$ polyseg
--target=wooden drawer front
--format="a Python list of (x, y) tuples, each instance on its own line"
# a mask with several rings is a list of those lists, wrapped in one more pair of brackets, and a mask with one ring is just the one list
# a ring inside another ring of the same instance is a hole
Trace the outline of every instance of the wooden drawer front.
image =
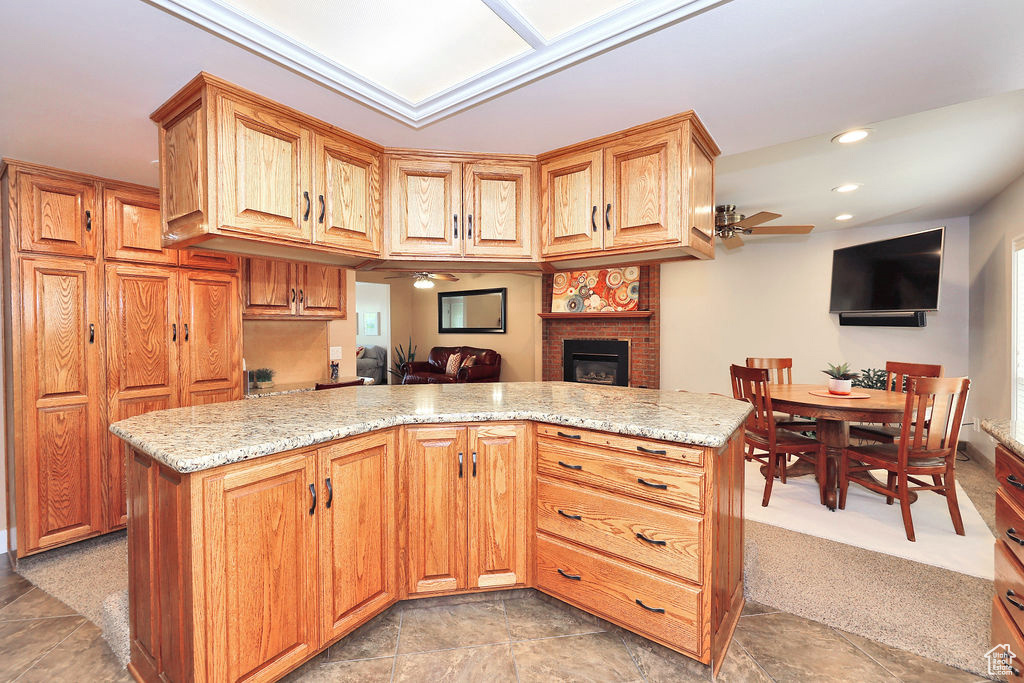
[(634, 454), (650, 455), (700, 466), (703, 462), (703, 448), (609, 433), (545, 424), (537, 424), (537, 433), (539, 437), (549, 437), (564, 443), (584, 444), (606, 448), (612, 448)]
[(1001, 541), (997, 541), (995, 545), (995, 587), (996, 597), (1001, 601), (1014, 622), (1020, 630), (1024, 630), (1024, 566), (1014, 558), (1007, 545)]
[(539, 473), (563, 478), (662, 504), (681, 507), (699, 513), (703, 512), (703, 471), (695, 468), (683, 468), (661, 464), (656, 461), (629, 457), (618, 453), (583, 447), (569, 448), (562, 441), (542, 437), (538, 443), (537, 468)]
[(595, 492), (576, 486), (563, 484), (538, 477), (538, 529), (698, 583), (701, 579), (701, 518), (665, 510), (652, 509), (649, 505), (619, 497)]
[[(994, 648), (1002, 645), (1008, 645), (1014, 654), (1024, 652), (1024, 639), (998, 596), (993, 599), (991, 633), (991, 643)], [(1021, 678), (1024, 673), (1024, 667), (1020, 664), (1019, 656), (1013, 660), (1011, 678)]]
[(1024, 515), (1019, 506), (1012, 502), (1005, 490), (1000, 488), (997, 492), (995, 506), (996, 510), (997, 538), (1003, 540), (1016, 559), (1024, 564)]
[(537, 539), (537, 586), (542, 590), (633, 630), (701, 657), (700, 631), (701, 589), (662, 578), (630, 565), (540, 534)]
[(995, 474), (998, 481), (1010, 498), (1024, 509), (1024, 463), (1020, 458), (1001, 446), (997, 446), (995, 457)]

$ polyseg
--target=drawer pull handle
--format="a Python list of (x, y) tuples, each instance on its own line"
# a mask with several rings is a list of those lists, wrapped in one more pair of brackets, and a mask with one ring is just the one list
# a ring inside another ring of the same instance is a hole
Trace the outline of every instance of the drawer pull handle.
[(573, 470), (582, 470), (582, 465), (571, 465), (559, 460), (558, 463), (562, 467)]
[(1015, 475), (1011, 474), (1007, 477), (1007, 483), (1016, 488), (1024, 491), (1024, 482), (1021, 482)]
[(637, 451), (648, 454), (659, 455), (667, 455), (667, 451), (663, 449), (652, 449), (646, 448), (642, 446), (636, 446)]
[(1016, 530), (1011, 527), (1005, 531), (1005, 535), (1011, 540), (1020, 545), (1024, 546), (1024, 539), (1023, 539), (1016, 535)]
[(1024, 603), (1022, 603), (1018, 600), (1014, 599), (1015, 595), (1016, 595), (1013, 590), (1006, 590), (1006, 598), (1007, 602), (1008, 602), (1019, 610), (1024, 611)]
[(555, 569), (562, 577), (573, 580), (578, 581), (582, 580), (580, 575), (568, 574), (559, 568)]
[(576, 439), (576, 440), (581, 439), (581, 434), (571, 434), (560, 431), (556, 431), (557, 436), (565, 438)]
[(652, 545), (661, 546), (667, 545), (667, 541), (650, 539), (641, 533), (637, 532), (636, 537), (641, 540)]
[(659, 484), (651, 483), (647, 481), (642, 478), (638, 478), (637, 482), (645, 486), (652, 488), (663, 490), (667, 490), (668, 486), (667, 484)]
[(661, 614), (665, 613), (665, 608), (653, 608), (646, 605), (640, 599), (636, 599), (635, 603), (643, 608), (648, 611)]
[(580, 520), (583, 518), (579, 515), (568, 514), (559, 508), (558, 514), (569, 519), (576, 520)]

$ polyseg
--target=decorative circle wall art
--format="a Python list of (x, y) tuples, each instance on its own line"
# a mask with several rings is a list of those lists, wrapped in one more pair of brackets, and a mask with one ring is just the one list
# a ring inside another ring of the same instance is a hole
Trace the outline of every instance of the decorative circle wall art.
[(640, 268), (635, 266), (584, 271), (560, 272), (553, 274), (552, 312), (574, 312), (579, 313), (598, 312), (631, 311), (638, 309)]

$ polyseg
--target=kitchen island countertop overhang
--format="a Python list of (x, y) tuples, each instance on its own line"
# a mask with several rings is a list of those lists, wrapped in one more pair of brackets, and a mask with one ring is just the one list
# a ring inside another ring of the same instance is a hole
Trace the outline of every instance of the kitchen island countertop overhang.
[(134, 448), (178, 472), (189, 473), (401, 425), (507, 421), (533, 421), (714, 448), (723, 447), (751, 411), (749, 404), (723, 395), (557, 382), (432, 385), (394, 385), (351, 387), (157, 411), (113, 423), (109, 430)]

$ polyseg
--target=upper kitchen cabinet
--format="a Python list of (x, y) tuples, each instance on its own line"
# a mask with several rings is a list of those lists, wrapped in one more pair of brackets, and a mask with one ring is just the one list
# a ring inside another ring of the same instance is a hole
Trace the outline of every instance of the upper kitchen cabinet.
[(19, 165), (17, 175), (19, 207), (19, 243), (21, 251), (64, 256), (92, 257), (96, 255), (99, 230), (102, 217), (97, 198), (97, 184), (88, 178), (28, 165)]
[(104, 212), (104, 256), (109, 260), (137, 262), (172, 266), (178, 264), (178, 251), (162, 248), (159, 200), (159, 193), (152, 189), (126, 185), (122, 185), (104, 184), (103, 198)]
[(635, 260), (713, 257), (713, 188), (714, 158), (720, 152), (695, 115), (690, 112), (541, 155), (542, 253), (550, 261), (602, 257), (601, 263), (610, 263), (626, 255)]
[(463, 164), (463, 207), (465, 227), (464, 254), (468, 256), (507, 258), (516, 257), (531, 257), (533, 241), (533, 169), (531, 164), (514, 165), (497, 162), (475, 162)]
[(201, 73), (151, 116), (159, 127), (161, 204), (164, 246), (185, 246), (202, 243), (205, 248), (229, 252), (300, 259), (306, 253), (310, 259), (342, 264), (357, 263), (380, 255), (380, 151), (376, 146), (306, 115)]
[(389, 161), (389, 188), (390, 254), (417, 255), (441, 258), (461, 256), (460, 217), (462, 208), (461, 163), (441, 159), (409, 157), (391, 157)]
[(242, 285), (244, 310), (243, 315), (247, 319), (313, 318), (346, 319), (346, 269), (318, 263), (297, 263), (271, 259), (246, 258)]

